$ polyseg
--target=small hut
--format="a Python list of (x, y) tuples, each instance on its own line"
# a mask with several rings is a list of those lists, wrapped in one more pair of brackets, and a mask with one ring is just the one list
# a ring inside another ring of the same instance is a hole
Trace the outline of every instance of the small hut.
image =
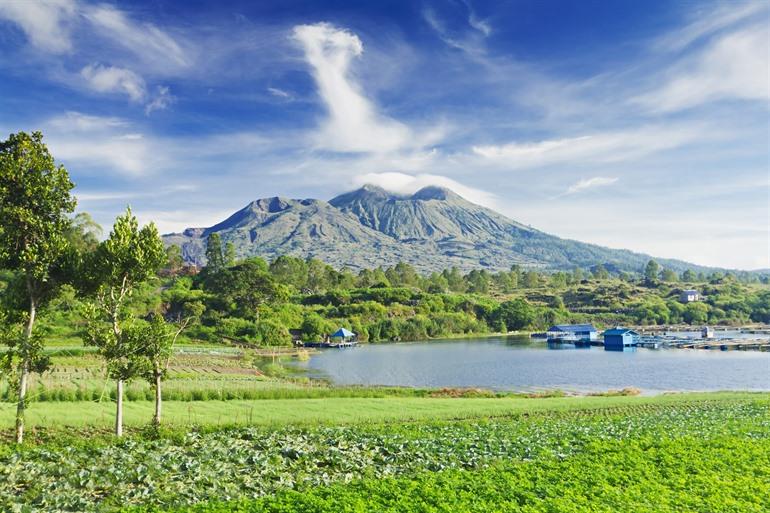
[(605, 350), (622, 350), (627, 347), (632, 347), (636, 345), (639, 335), (638, 333), (630, 329), (618, 327), (607, 330), (603, 332), (604, 340), (604, 346)]
[(338, 342), (332, 342), (331, 345), (339, 347), (350, 346), (357, 344), (356, 338), (356, 334), (348, 330), (341, 326), (337, 331), (330, 335), (329, 339), (335, 339), (340, 341)]
[(680, 302), (684, 303), (688, 303), (700, 301), (701, 297), (699, 291), (692, 289), (683, 290), (680, 294)]

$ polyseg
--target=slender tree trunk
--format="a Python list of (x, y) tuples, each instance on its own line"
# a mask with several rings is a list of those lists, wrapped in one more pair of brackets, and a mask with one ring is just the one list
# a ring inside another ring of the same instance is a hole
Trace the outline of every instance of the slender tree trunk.
[(160, 425), (161, 421), (162, 405), (162, 374), (156, 368), (154, 379), (155, 377), (155, 411), (153, 419), (153, 423), (156, 427)]
[[(19, 380), (18, 399), (16, 417), (16, 443), (20, 445), (23, 441), (25, 423), (26, 397), (30, 367), (30, 363), (28, 353), (26, 350), (24, 353)], [(29, 317), (24, 334), (24, 344), (29, 344), (31, 339), (36, 315), (36, 302), (32, 294), (32, 287), (28, 278), (27, 285), (30, 295)]]
[(117, 379), (117, 392), (115, 428), (115, 435), (119, 437), (123, 435), (123, 397), (124, 381), (121, 379)]
[(16, 443), (20, 445), (23, 441), (24, 433), (24, 426), (26, 403), (26, 394), (29, 371), (28, 362), (24, 360), (22, 366), (19, 384), (18, 399), (16, 417)]

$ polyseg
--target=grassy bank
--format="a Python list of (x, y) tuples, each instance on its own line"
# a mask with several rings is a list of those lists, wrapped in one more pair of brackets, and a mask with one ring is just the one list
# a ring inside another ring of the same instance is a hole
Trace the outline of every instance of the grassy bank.
[[(461, 419), (483, 417), (498, 417), (546, 411), (576, 411), (636, 406), (689, 404), (694, 401), (721, 402), (768, 399), (770, 394), (726, 393), (678, 394), (649, 397), (585, 397), (529, 398), (512, 397), (494, 398), (400, 397), (334, 397), (315, 399), (283, 399), (184, 402), (168, 401), (164, 403), (164, 422), (170, 426), (219, 426), (242, 425), (277, 426), (290, 425), (343, 424), (444, 419)], [(108, 402), (73, 401), (69, 402), (49, 402), (33, 404), (28, 411), (28, 423), (31, 428), (57, 426), (109, 428), (113, 423), (114, 403)], [(147, 400), (125, 403), (125, 422), (127, 426), (139, 427), (147, 424), (152, 415), (153, 403)], [(14, 422), (15, 405), (8, 403), (0, 404), (0, 429), (9, 429)]]

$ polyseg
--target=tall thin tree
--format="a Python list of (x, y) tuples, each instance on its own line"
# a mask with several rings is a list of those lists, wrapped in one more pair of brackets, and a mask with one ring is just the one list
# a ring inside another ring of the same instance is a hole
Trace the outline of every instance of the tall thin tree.
[(49, 365), (42, 351), (44, 343), (35, 331), (35, 322), (39, 310), (55, 292), (61, 280), (56, 276), (67, 253), (68, 245), (66, 236), (70, 225), (68, 214), (74, 211), (76, 201), (71, 195), (72, 183), (65, 167), (57, 165), (44, 143), (42, 132), (29, 133), (19, 132), (0, 144), (0, 267), (17, 272), (21, 280), (26, 313), (22, 315), (24, 327), (19, 335), (6, 338), (6, 343), (10, 346), (3, 359), (5, 366), (18, 372), (16, 426), (16, 442), (23, 442), (29, 374), (34, 371), (43, 372)]
[(96, 346), (107, 362), (110, 377), (116, 381), (116, 407), (115, 434), (121, 437), (123, 430), (123, 390), (125, 381), (142, 374), (144, 370), (142, 348), (142, 330), (132, 324), (133, 314), (127, 307), (127, 302), (136, 287), (150, 278), (167, 262), (163, 244), (156, 227), (151, 223), (140, 229), (136, 218), (128, 207), (125, 213), (117, 218), (108, 239), (100, 243), (89, 266), (91, 274), (90, 279), (95, 299), (87, 311), (88, 323), (86, 331), (86, 343)]

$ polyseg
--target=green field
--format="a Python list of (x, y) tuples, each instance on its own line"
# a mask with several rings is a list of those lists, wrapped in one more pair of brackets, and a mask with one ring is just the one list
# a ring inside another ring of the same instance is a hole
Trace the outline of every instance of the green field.
[[(35, 404), (30, 411), (47, 429), (35, 429), (25, 447), (0, 442), (0, 511), (49, 512), (56, 511), (295, 512), (567, 512), (765, 512), (770, 508), (770, 394), (720, 393), (649, 397), (521, 398), (351, 398), (169, 403), (168, 428), (158, 434), (134, 428), (124, 440), (113, 440), (106, 429), (86, 427), (110, 424), (110, 406), (80, 402)], [(128, 404), (131, 425), (147, 424), (151, 402), (137, 401)], [(3, 426), (10, 424), (10, 409), (3, 406)]]
[[(430, 398), (408, 397), (360, 398), (333, 397), (320, 399), (204, 401), (165, 401), (164, 406), (164, 422), (173, 426), (287, 425), (308, 424), (346, 424), (366, 422), (403, 421), (503, 416), (530, 412), (579, 410), (609, 408), (632, 405), (689, 403), (694, 400), (724, 402), (764, 396), (760, 394), (726, 393), (706, 394), (679, 394), (656, 397), (575, 397), (536, 399), (510, 397), (498, 398)], [(29, 427), (111, 427), (113, 422), (114, 405), (111, 401), (97, 402), (76, 401), (72, 402), (48, 402), (33, 404), (27, 412)], [(152, 415), (153, 403), (148, 401), (134, 401), (125, 403), (125, 422), (127, 426), (139, 427), (147, 424)], [(10, 428), (14, 423), (15, 405), (8, 403), (0, 403), (0, 428)]]
[(35, 377), (31, 385), (26, 445), (11, 444), (15, 409), (7, 383), (0, 386), (0, 464), (0, 511), (27, 513), (48, 512), (204, 513), (375, 512), (643, 512), (756, 513), (770, 511), (770, 394), (733, 392), (672, 394), (656, 396), (567, 396), (551, 390), (545, 398), (472, 389), (427, 389), (368, 387), (337, 387), (288, 373), (285, 359), (260, 357), (243, 351), (197, 348), (174, 355), (164, 387), (163, 428), (159, 431), (148, 427), (153, 411), (152, 390), (146, 381), (134, 380), (127, 387), (125, 417), (127, 436), (119, 440), (110, 435), (114, 420), (114, 384), (104, 376), (103, 364), (94, 354), (55, 352), (52, 372)]

